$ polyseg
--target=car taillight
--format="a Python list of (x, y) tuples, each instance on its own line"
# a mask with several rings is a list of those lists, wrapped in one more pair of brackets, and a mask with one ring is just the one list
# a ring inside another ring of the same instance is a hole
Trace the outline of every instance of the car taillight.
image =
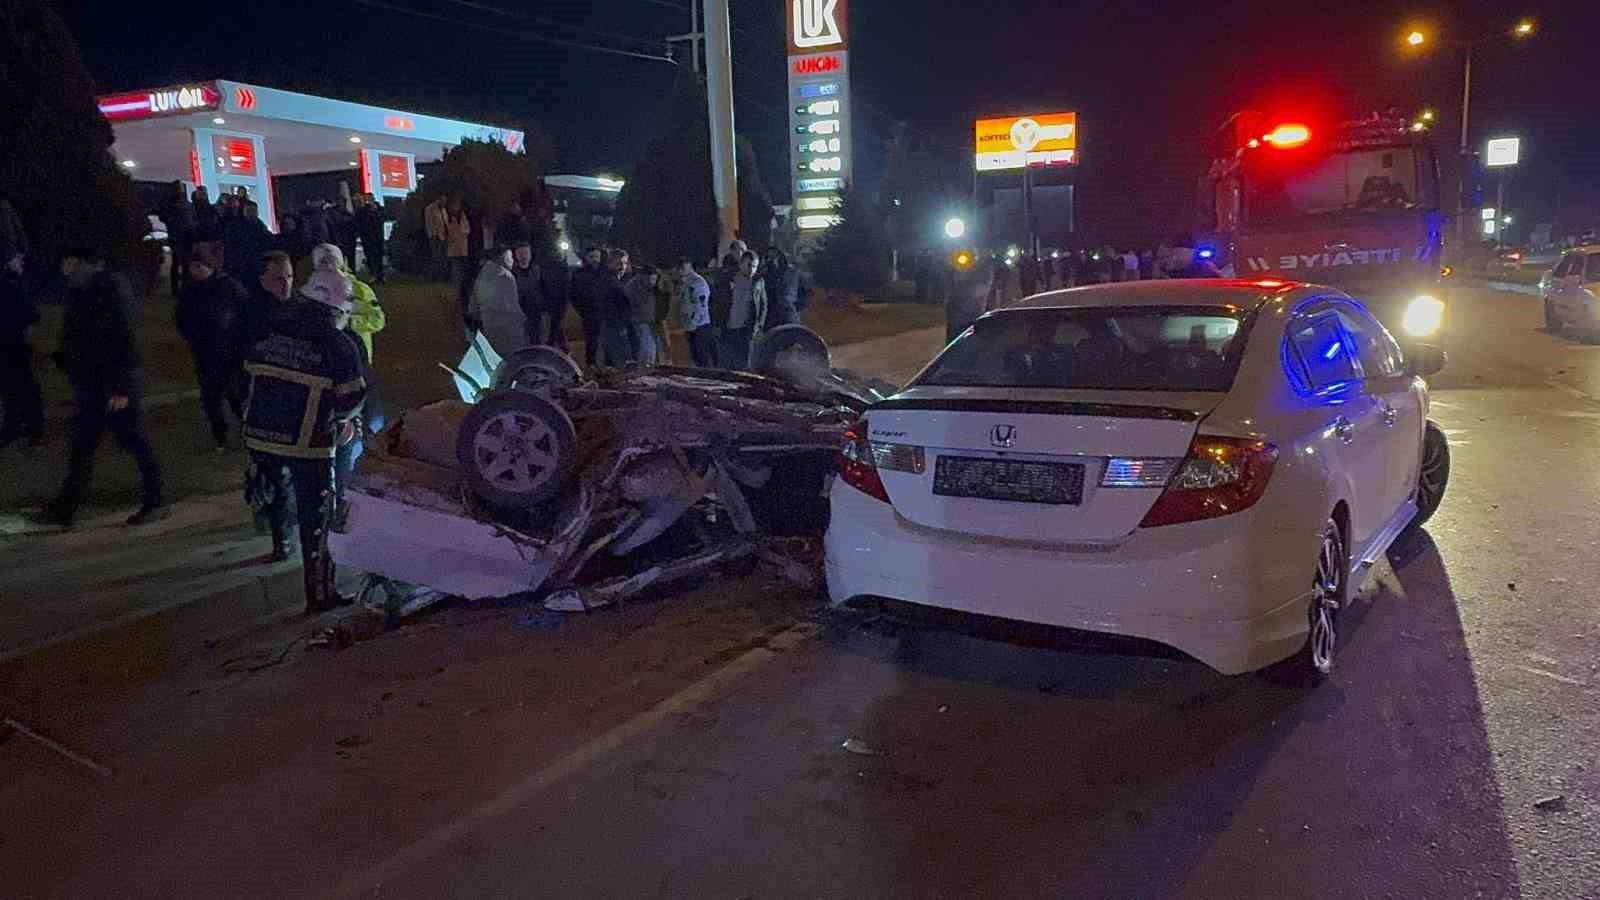
[(1144, 517), (1140, 527), (1150, 528), (1215, 518), (1241, 511), (1255, 504), (1264, 493), (1278, 455), (1277, 447), (1261, 441), (1201, 435), (1195, 438), (1183, 463), (1155, 504)]
[(872, 446), (866, 435), (866, 425), (863, 421), (850, 426), (843, 434), (838, 464), (840, 477), (845, 483), (867, 495), (886, 503), (890, 502), (886, 490), (875, 466)]

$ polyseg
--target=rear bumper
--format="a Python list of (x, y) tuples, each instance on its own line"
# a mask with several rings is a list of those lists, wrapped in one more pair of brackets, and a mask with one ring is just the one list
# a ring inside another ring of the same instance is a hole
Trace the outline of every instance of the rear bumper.
[(990, 540), (919, 527), (898, 516), (891, 507), (836, 481), (832, 492), (833, 518), (825, 539), (827, 580), (832, 600), (841, 604), (857, 598), (881, 598), (1032, 623), (1147, 639), (1176, 648), (1226, 675), (1252, 671), (1292, 655), (1304, 644), (1308, 629), (1306, 613), (1311, 566), (1262, 565), (1249, 540), (1249, 512), (1228, 519), (1140, 531), (1112, 549), (1068, 549)]

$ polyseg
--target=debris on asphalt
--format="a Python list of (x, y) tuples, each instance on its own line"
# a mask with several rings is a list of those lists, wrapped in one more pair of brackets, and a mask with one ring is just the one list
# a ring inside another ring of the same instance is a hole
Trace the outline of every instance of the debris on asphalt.
[(94, 772), (103, 777), (111, 777), (112, 770), (89, 758), (70, 749), (59, 743), (36, 732), (14, 719), (8, 717), (3, 720), (3, 725), (14, 732), (30, 739), (69, 760)]
[(1517, 584), (1514, 582), (1510, 582), (1507, 586), (1510, 591), (1515, 592), (1517, 591)]
[(1557, 794), (1544, 797), (1534, 802), (1533, 806), (1536, 810), (1548, 812), (1553, 811), (1563, 811), (1566, 807), (1566, 800), (1564, 795)]
[(371, 743), (371, 740), (360, 735), (351, 735), (340, 739), (335, 742), (337, 747), (345, 749), (357, 748)]
[(843, 741), (842, 748), (853, 755), (874, 757), (886, 755), (883, 751), (862, 740), (855, 738), (850, 738)]
[[(751, 557), (803, 591), (821, 587), (819, 539), (827, 521), (826, 493), (842, 433), (891, 388), (832, 368), (827, 348), (816, 335), (795, 325), (769, 333), (753, 355), (762, 374), (664, 366), (584, 371), (554, 347), (528, 347), (502, 359), (480, 336), (451, 372), (460, 396), (402, 414), (368, 449), (348, 494), (352, 509), (349, 533), (330, 536), (331, 551), (339, 564), (370, 573), (360, 604), (390, 627), (449, 596), (477, 602), (525, 596), (554, 613), (585, 612), (615, 605), (670, 583), (699, 577)], [(530, 615), (526, 627), (549, 627), (548, 620)], [(811, 543), (796, 553), (795, 539)]]

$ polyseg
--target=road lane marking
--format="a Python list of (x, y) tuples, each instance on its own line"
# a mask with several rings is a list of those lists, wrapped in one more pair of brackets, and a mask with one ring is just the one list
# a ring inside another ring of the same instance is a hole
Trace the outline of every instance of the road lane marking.
[(670, 717), (715, 697), (731, 684), (820, 636), (822, 628), (814, 623), (801, 623), (775, 635), (762, 646), (751, 650), (723, 667), (540, 769), (488, 801), (434, 829), (358, 875), (345, 879), (330, 895), (338, 897), (372, 896), (386, 882), (402, 874), (406, 868), (435, 856), (485, 822), (514, 811), (560, 781), (584, 769), (610, 753), (618, 751), (635, 738), (666, 721)]
[(1556, 681), (1562, 683), (1578, 687), (1587, 687), (1587, 683), (1579, 680), (1574, 679), (1542, 669), (1518, 664), (1514, 664), (1514, 667), (1528, 673), (1542, 676)]

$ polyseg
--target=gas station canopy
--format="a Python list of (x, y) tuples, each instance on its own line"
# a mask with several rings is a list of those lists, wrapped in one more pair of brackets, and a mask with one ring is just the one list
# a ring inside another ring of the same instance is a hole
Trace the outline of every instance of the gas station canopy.
[(99, 109), (114, 127), (114, 155), (136, 180), (178, 181), (205, 187), (213, 198), (225, 191), (246, 193), (260, 204), (262, 218), (270, 225), (276, 220), (270, 183), (273, 176), (358, 170), (363, 190), (377, 195), (402, 197), (416, 188), (416, 163), (437, 161), (446, 150), (469, 139), (498, 141), (514, 153), (523, 150), (523, 132), (222, 80), (106, 95), (98, 100)]

